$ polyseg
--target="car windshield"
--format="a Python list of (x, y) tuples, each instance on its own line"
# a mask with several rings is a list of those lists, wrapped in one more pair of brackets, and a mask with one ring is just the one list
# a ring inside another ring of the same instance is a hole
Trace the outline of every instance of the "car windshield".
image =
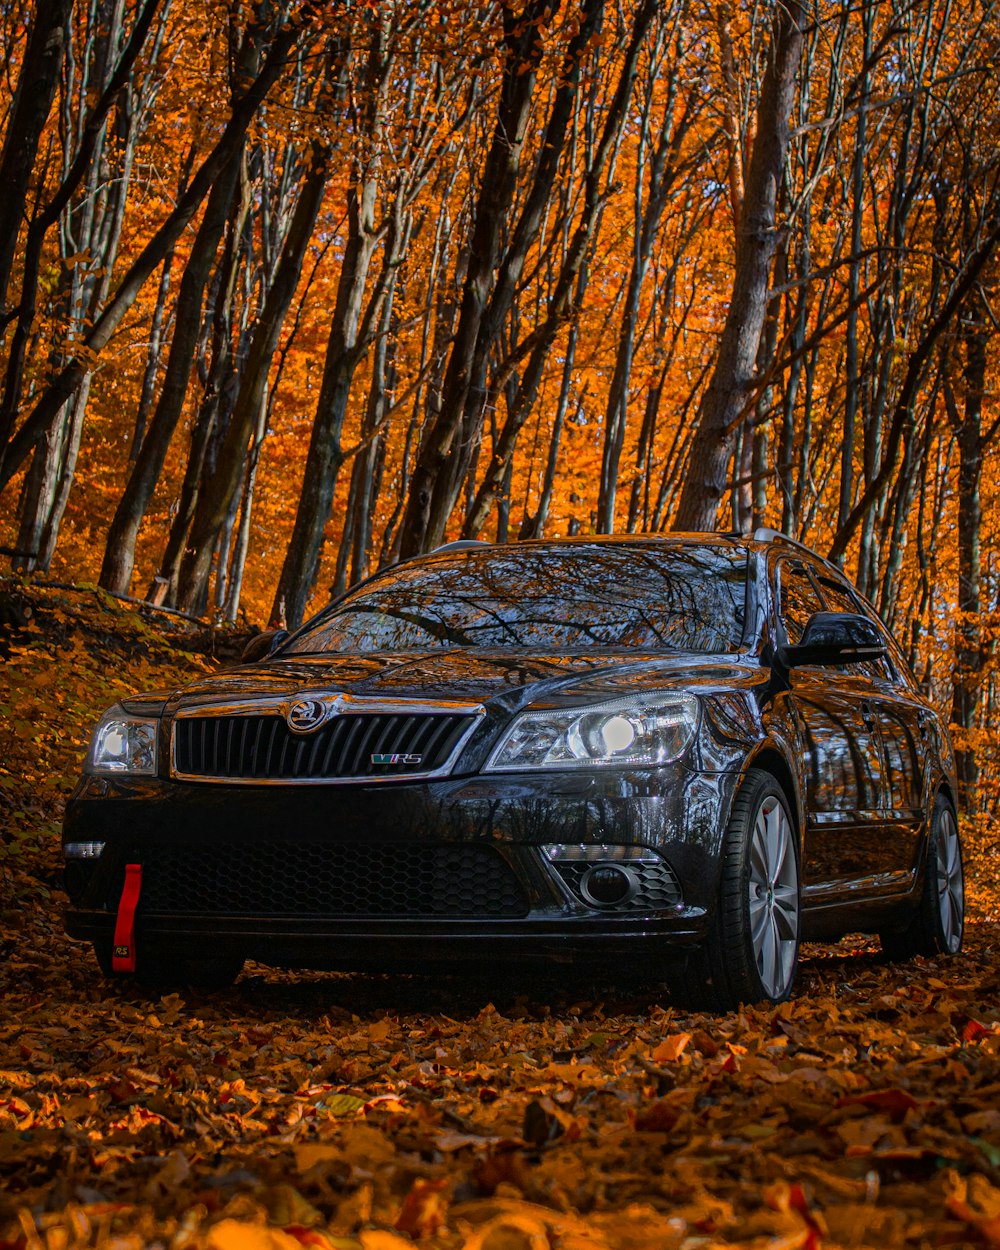
[(315, 618), (287, 643), (285, 653), (369, 653), (458, 648), (517, 649), (552, 652), (615, 648), (668, 649), (712, 653), (735, 651), (743, 635), (747, 552), (719, 546), (634, 544), (529, 545), (455, 550), (403, 565), (365, 585)]

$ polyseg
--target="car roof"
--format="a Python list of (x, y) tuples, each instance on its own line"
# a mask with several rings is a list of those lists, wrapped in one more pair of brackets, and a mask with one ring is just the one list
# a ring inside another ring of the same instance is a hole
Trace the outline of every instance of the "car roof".
[(747, 536), (723, 533), (669, 532), (665, 533), (592, 534), (520, 540), (508, 543), (493, 543), (480, 540), (460, 539), (445, 543), (417, 558), (464, 550), (475, 550), (500, 552), (515, 549), (565, 549), (577, 546), (605, 545), (612, 546), (710, 546), (731, 549), (747, 549), (753, 541)]
[(733, 550), (767, 549), (776, 544), (786, 545), (830, 567), (829, 562), (820, 554), (797, 540), (774, 529), (760, 527), (751, 534), (744, 535), (733, 531), (708, 531), (704, 532), (672, 531), (660, 533), (593, 534), (522, 540), (516, 540), (511, 543), (494, 543), (477, 539), (459, 539), (447, 542), (417, 558), (462, 550), (503, 551), (513, 548), (556, 549), (595, 544), (617, 546), (691, 546), (718, 547)]
[(432, 558), (440, 554), (462, 551), (502, 552), (517, 549), (556, 550), (597, 544), (619, 547), (629, 546), (644, 549), (688, 547), (714, 548), (747, 554), (785, 548), (791, 554), (797, 553), (812, 559), (837, 580), (850, 585), (842, 570), (804, 543), (772, 528), (759, 527), (751, 534), (745, 535), (732, 531), (642, 533), (581, 535), (515, 541), (511, 543), (493, 543), (476, 539), (459, 539), (448, 542), (412, 560)]

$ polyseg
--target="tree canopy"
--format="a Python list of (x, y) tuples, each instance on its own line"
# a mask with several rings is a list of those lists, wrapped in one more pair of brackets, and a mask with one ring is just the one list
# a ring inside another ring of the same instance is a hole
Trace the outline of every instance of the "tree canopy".
[(992, 639), (998, 589), (993, 565), (997, 243), (999, 235), (997, 13), (985, 0), (866, 0), (848, 7), (815, 0), (779, 5), (640, 0), (507, 0), (316, 4), (306, 0), (76, 0), (2, 0), (0, 100), (0, 542), (16, 566), (234, 621), (239, 612), (290, 624), (375, 568), (457, 536), (507, 539), (573, 533), (774, 525), (842, 563), (895, 629), (922, 679), (952, 711), (967, 791), (990, 761), (981, 731), (993, 711)]

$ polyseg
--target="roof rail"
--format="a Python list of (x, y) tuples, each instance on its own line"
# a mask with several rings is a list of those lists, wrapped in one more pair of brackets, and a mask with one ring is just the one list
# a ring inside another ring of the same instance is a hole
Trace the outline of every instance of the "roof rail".
[(472, 539), (458, 539), (443, 544), (433, 549), (432, 554), (447, 551), (454, 551), (492, 545), (484, 540)]
[(753, 536), (754, 541), (764, 542), (781, 541), (806, 552), (815, 557), (823, 559), (817, 552), (800, 541), (770, 527), (759, 527), (754, 531)]
[[(760, 527), (754, 533), (753, 537), (755, 541), (768, 542), (776, 540), (787, 544), (793, 548), (806, 553), (833, 572), (840, 578), (844, 577), (843, 570), (829, 559), (800, 541), (773, 529), (768, 527)], [(852, 585), (852, 589), (858, 589)]]

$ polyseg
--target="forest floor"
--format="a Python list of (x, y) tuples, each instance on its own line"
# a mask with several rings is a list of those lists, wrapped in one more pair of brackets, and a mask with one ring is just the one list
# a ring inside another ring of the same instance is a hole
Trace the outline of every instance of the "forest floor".
[(729, 1246), (795, 1248), (1000, 1246), (1000, 896), (996, 834), (986, 825), (966, 829), (972, 913), (961, 957), (891, 966), (866, 939), (805, 949), (793, 1002), (714, 1016), (675, 1011), (652, 970), (644, 990), (593, 981), (582, 972), (524, 979), (360, 976), (279, 973), (252, 964), (231, 992), (142, 997), (127, 983), (104, 983), (87, 949), (62, 935), (57, 844), (59, 815), (93, 719), (125, 688), (164, 686), (205, 670), (204, 639), (171, 635), (94, 592), (78, 594), (7, 584), (0, 596), (0, 831), (0, 1250), (155, 1246), (217, 1250), (403, 1250), (414, 1245), (472, 1250), (700, 1250)]

